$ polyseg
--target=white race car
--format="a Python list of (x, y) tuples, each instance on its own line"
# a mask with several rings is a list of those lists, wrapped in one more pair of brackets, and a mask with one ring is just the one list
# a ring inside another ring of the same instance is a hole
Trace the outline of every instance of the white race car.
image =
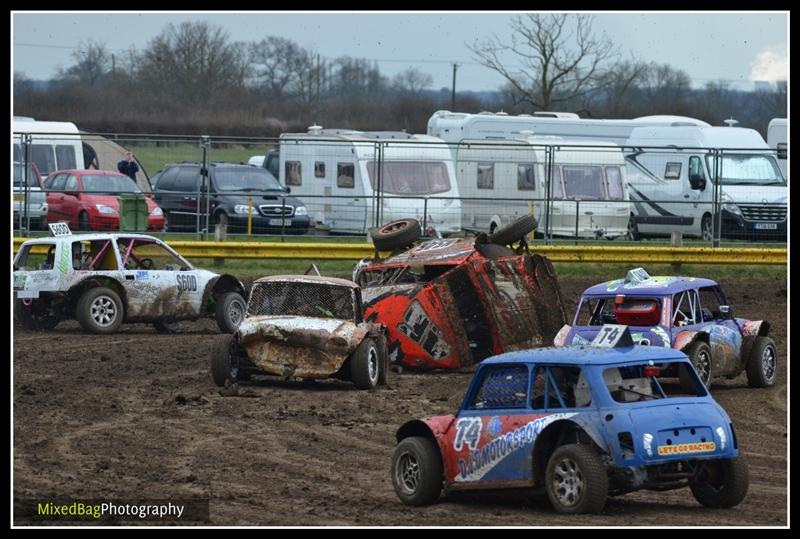
[(214, 316), (221, 331), (232, 334), (243, 319), (246, 309), (245, 291), (241, 281), (230, 275), (221, 275), (197, 268), (159, 239), (148, 235), (118, 233), (72, 234), (64, 223), (52, 223), (51, 228), (52, 237), (27, 240), (22, 244), (14, 260), (13, 287), (15, 295), (15, 319), (27, 329), (41, 330), (52, 329), (63, 319), (75, 318), (86, 332), (106, 334), (115, 332), (123, 322), (151, 322), (159, 332), (173, 332), (178, 321)]

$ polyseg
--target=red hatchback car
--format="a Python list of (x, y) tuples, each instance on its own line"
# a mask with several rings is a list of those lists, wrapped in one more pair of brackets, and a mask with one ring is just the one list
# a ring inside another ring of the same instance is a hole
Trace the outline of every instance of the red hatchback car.
[(166, 219), (161, 209), (152, 199), (152, 195), (143, 193), (137, 184), (128, 176), (115, 171), (105, 170), (62, 170), (52, 172), (44, 182), (44, 188), (47, 192), (47, 202), (50, 208), (49, 218), (50, 222), (67, 221), (71, 227), (82, 230), (114, 231), (120, 229), (120, 205), (118, 195), (140, 195), (145, 197), (148, 214), (148, 231), (162, 231), (166, 223)]

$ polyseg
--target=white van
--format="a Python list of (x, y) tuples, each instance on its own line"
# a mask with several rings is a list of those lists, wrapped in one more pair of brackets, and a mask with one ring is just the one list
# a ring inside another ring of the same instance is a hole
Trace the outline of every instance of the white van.
[(423, 135), (413, 135), (402, 132), (367, 132), (333, 129), (312, 126), (307, 133), (285, 133), (280, 136), (279, 163), (279, 181), (306, 204), (313, 223), (334, 232), (365, 233), (375, 224), (376, 212), (380, 208), (380, 224), (403, 218), (415, 218), (430, 228), (428, 232), (444, 235), (455, 233), (461, 229), (461, 209), (452, 156), (449, 147), (440, 139)]
[(625, 180), (625, 161), (623, 153), (616, 144), (599, 141), (567, 141), (559, 137), (527, 137), (501, 140), (467, 139), (453, 146), (459, 189), (461, 193), (462, 225), (464, 229), (491, 233), (526, 214), (533, 214), (539, 222), (539, 231), (544, 232), (547, 225), (545, 202), (546, 190), (547, 148), (553, 147), (552, 173), (553, 177), (550, 234), (557, 236), (564, 236), (612, 239), (626, 234), (631, 211)]
[(777, 156), (779, 165), (784, 176), (788, 180), (787, 162), (788, 154), (788, 122), (786, 118), (777, 118), (771, 120), (768, 126), (767, 142), (769, 146), (777, 151)]
[(715, 166), (715, 155), (706, 148), (722, 148), (720, 192), (722, 236), (752, 238), (758, 237), (785, 238), (787, 227), (787, 185), (772, 151), (760, 135), (753, 129), (725, 127), (641, 127), (633, 130), (627, 144), (627, 180), (634, 208), (631, 235), (650, 234), (664, 235), (676, 231), (708, 240), (712, 239)]
[(75, 169), (84, 169), (83, 149), (80, 134), (75, 124), (68, 122), (60, 122), (38, 121), (28, 117), (14, 117), (13, 132), (13, 162), (23, 162), (22, 134), (31, 134), (30, 160), (38, 166), (42, 179), (54, 170)]

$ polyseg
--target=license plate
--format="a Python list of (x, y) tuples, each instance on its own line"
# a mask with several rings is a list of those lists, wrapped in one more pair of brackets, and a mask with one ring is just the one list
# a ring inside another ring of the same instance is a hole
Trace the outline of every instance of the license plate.
[(760, 230), (776, 230), (777, 228), (777, 223), (756, 223), (754, 226), (755, 229)]
[(289, 219), (269, 219), (268, 223), (272, 226), (291, 226), (293, 220)]

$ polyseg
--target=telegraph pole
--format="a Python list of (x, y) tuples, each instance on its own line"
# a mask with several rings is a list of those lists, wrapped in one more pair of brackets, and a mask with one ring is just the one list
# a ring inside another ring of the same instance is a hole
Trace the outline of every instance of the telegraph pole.
[(453, 78), (452, 83), (451, 106), (451, 111), (455, 111), (456, 86), (456, 74), (458, 66), (458, 63), (453, 63)]

